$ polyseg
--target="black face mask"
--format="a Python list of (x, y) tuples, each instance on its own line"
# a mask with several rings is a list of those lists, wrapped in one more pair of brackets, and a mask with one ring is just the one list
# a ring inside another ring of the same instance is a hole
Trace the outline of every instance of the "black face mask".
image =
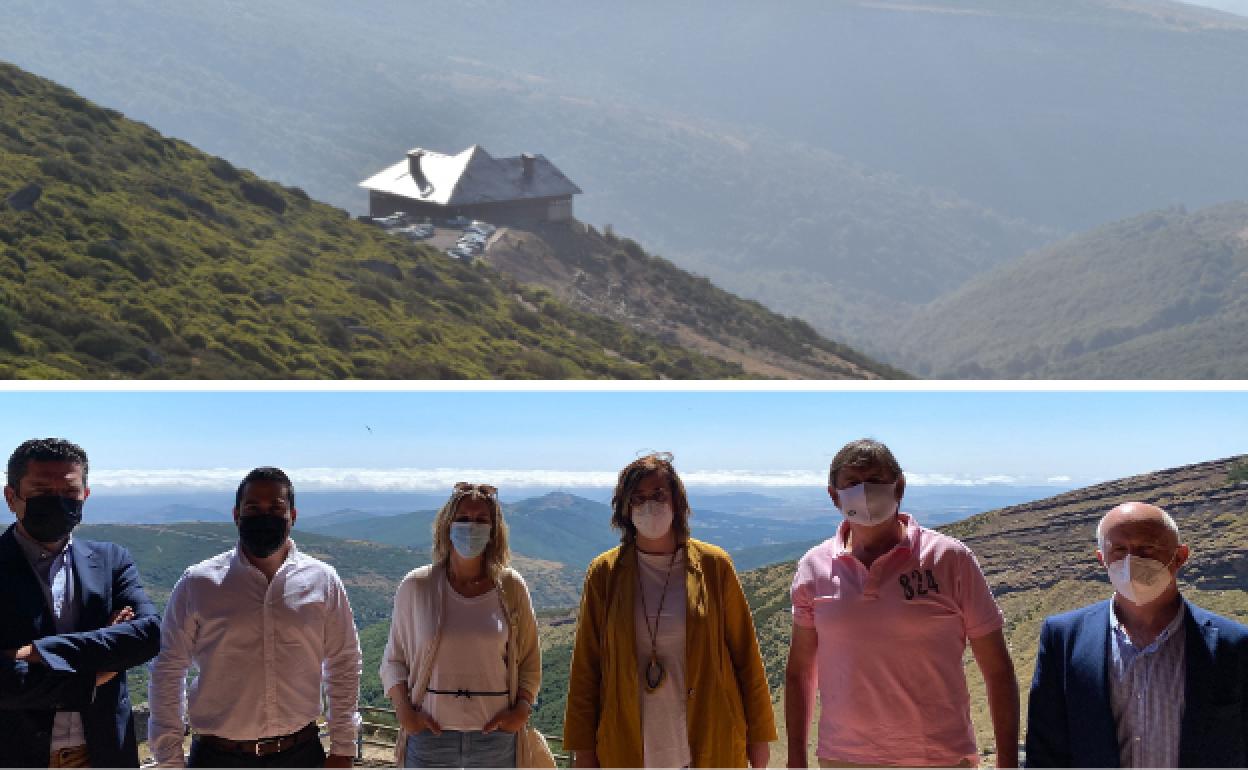
[(83, 500), (51, 494), (30, 497), (25, 499), (25, 513), (21, 521), (24, 529), (32, 538), (42, 543), (53, 543), (64, 539), (82, 521)]
[(250, 554), (258, 558), (266, 558), (281, 548), (288, 536), (288, 521), (283, 515), (269, 514), (254, 514), (240, 517), (238, 523), (240, 539), (245, 550)]

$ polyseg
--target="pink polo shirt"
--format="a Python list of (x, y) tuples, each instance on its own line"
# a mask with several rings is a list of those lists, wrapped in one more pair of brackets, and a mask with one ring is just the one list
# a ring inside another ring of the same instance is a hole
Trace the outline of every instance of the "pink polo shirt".
[(968, 638), (977, 638), (1001, 628), (1004, 621), (972, 552), (958, 540), (918, 525), (908, 514), (899, 514), (906, 533), (899, 544), (876, 560), (869, 570), (844, 546), (849, 524), (843, 523), (835, 537), (810, 550), (799, 563), (791, 591), (795, 624), (816, 629), (818, 637), (817, 667), (821, 710), (817, 756), (855, 763), (912, 766), (953, 766), (968, 756), (979, 760), (969, 710), (969, 697), (963, 669), (963, 656)]

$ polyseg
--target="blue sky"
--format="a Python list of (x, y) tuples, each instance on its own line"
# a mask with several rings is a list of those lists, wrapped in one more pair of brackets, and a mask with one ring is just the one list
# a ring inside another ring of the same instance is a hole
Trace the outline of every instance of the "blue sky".
[(1, 391), (4, 452), (31, 436), (62, 435), (82, 444), (92, 456), (92, 484), (126, 489), (141, 486), (229, 488), (240, 470), (267, 463), (304, 471), (305, 484), (327, 488), (439, 488), (471, 471), (484, 471), (509, 484), (609, 484), (619, 467), (646, 450), (671, 450), (688, 482), (711, 484), (738, 478), (753, 484), (802, 485), (818, 483), (832, 454), (845, 441), (868, 434), (892, 446), (913, 483), (982, 482), (1077, 485), (1248, 452), (1248, 392), (1070, 392), (790, 391), (358, 392), (29, 392)]

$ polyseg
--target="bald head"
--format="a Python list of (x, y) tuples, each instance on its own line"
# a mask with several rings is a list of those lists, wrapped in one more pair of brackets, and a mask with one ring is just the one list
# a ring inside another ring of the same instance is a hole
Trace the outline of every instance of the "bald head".
[(1098, 555), (1103, 563), (1108, 564), (1119, 560), (1130, 554), (1159, 561), (1171, 565), (1176, 569), (1186, 562), (1190, 550), (1181, 541), (1177, 525), (1172, 517), (1164, 510), (1156, 506), (1140, 502), (1128, 502), (1115, 507), (1102, 518), (1097, 527)]
[(1169, 547), (1177, 546), (1180, 542), (1179, 530), (1174, 520), (1165, 510), (1150, 504), (1139, 502), (1128, 502), (1116, 506), (1101, 518), (1096, 530), (1098, 546), (1104, 551), (1107, 535), (1114, 529), (1125, 526), (1132, 530), (1151, 531), (1165, 538)]

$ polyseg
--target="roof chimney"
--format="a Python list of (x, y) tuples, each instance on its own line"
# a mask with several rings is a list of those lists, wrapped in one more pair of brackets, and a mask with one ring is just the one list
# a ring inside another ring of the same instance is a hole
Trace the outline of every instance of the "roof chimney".
[(535, 156), (529, 153), (525, 153), (521, 155), (523, 167), (523, 179), (526, 183), (532, 181), (534, 174), (535, 160)]
[(423, 172), (421, 168), (420, 161), (425, 151), (419, 147), (411, 150), (406, 154), (409, 162), (409, 173), (412, 178), (419, 181), (423, 176)]

